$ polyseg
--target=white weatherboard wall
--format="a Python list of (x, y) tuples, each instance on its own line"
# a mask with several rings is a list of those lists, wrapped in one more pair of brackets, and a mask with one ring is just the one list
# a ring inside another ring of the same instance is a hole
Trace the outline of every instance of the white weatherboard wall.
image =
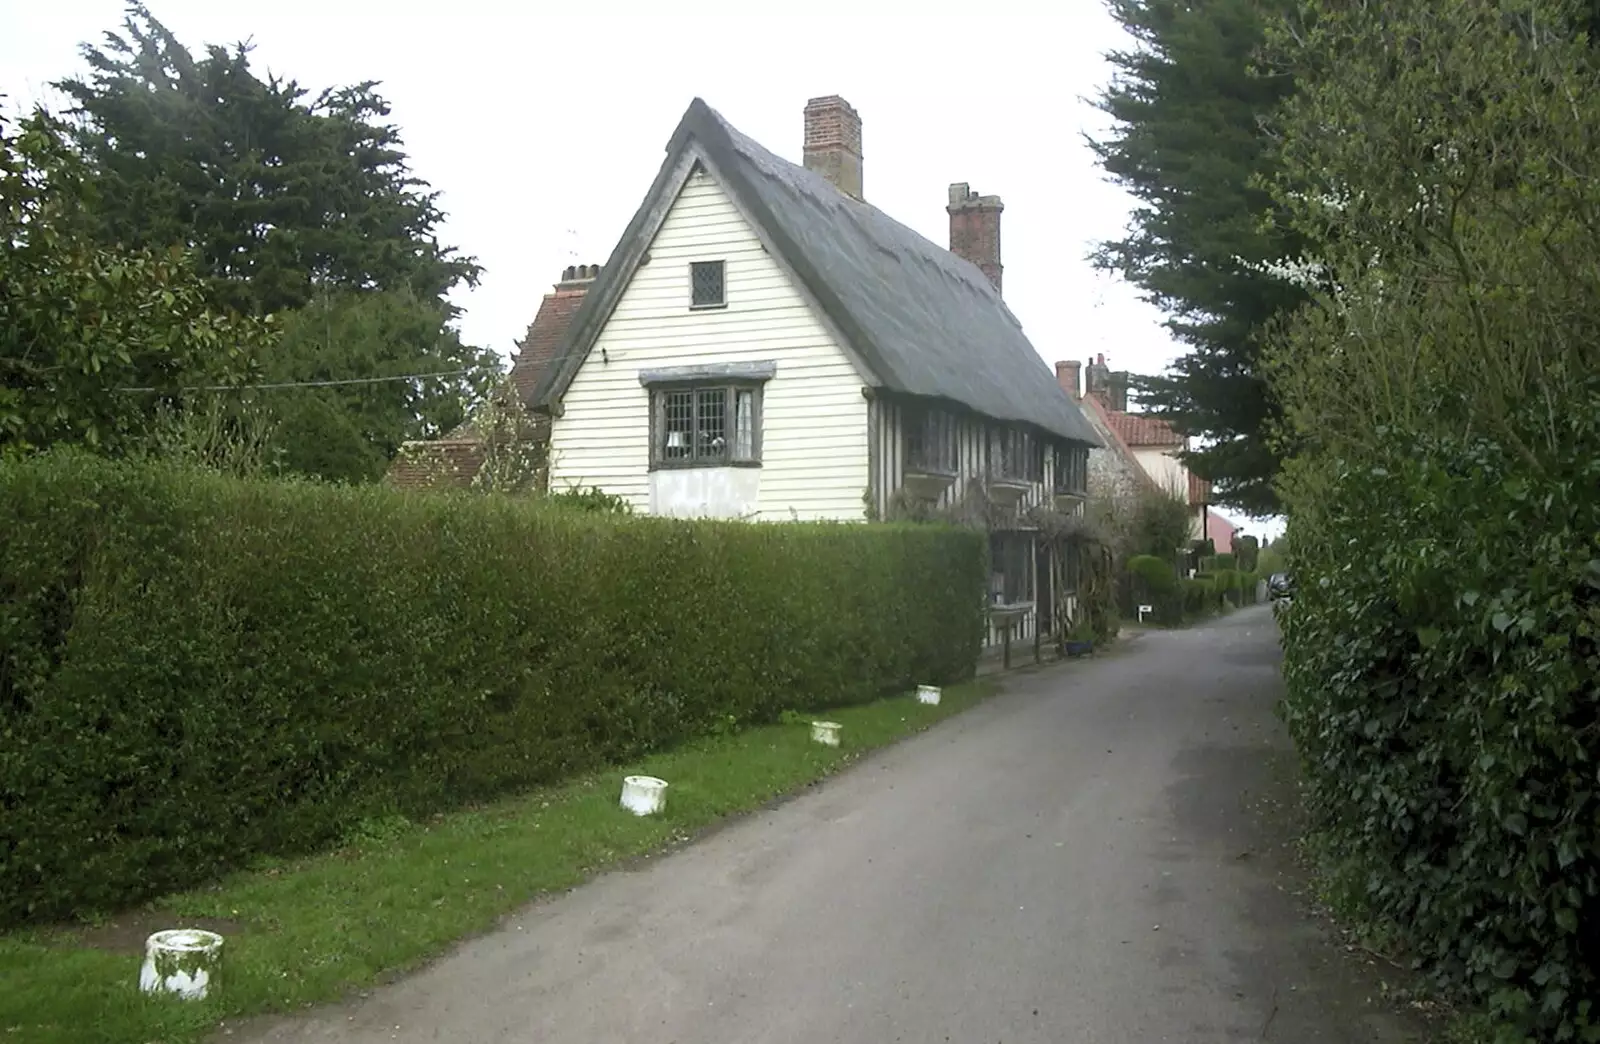
[[(724, 192), (708, 174), (692, 175), (649, 248), (649, 263), (638, 268), (606, 326), (563, 397), (564, 413), (552, 423), (551, 489), (593, 485), (627, 499), (637, 511), (682, 514), (744, 515), (759, 520), (863, 519), (868, 472), (867, 405), (858, 373)], [(638, 380), (641, 369), (735, 362), (775, 362), (777, 375), (764, 385), (762, 413), (762, 465), (761, 469), (660, 470), (654, 499), (649, 461), (649, 396)], [(727, 308), (690, 312), (690, 262), (725, 260)]]

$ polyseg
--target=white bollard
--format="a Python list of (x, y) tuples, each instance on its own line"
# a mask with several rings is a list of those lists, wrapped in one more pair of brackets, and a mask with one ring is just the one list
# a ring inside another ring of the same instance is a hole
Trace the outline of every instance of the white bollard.
[(839, 747), (841, 743), (842, 725), (834, 722), (814, 721), (811, 724), (811, 738), (814, 742), (832, 747)]
[(658, 778), (646, 776), (625, 776), (621, 797), (621, 806), (638, 816), (652, 815), (663, 810), (665, 805), (665, 792), (668, 786), (667, 782)]
[(140, 975), (140, 989), (146, 993), (169, 993), (185, 1000), (203, 1000), (212, 988), (219, 984), (224, 937), (216, 933), (199, 929), (180, 929), (157, 932), (147, 939), (146, 952)]
[(917, 691), (917, 698), (920, 703), (931, 705), (939, 705), (941, 698), (941, 688), (933, 685), (919, 685)]

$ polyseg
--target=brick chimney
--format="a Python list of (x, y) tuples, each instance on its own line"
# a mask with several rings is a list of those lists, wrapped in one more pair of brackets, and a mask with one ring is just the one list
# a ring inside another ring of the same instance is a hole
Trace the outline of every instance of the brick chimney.
[(1081, 362), (1074, 360), (1058, 361), (1055, 365), (1058, 382), (1063, 390), (1075, 401), (1081, 399), (1081, 386), (1080, 382)]
[(840, 191), (858, 200), (863, 200), (862, 124), (860, 116), (848, 102), (836, 95), (809, 99), (804, 111), (804, 167), (825, 176)]
[(1128, 401), (1127, 394), (1129, 379), (1128, 371), (1111, 372), (1103, 353), (1089, 363), (1086, 371), (1085, 394), (1094, 397), (1108, 410), (1127, 413)]
[(1121, 412), (1127, 412), (1128, 406), (1128, 390), (1129, 376), (1127, 371), (1116, 371), (1109, 373), (1107, 381), (1107, 388), (1108, 404), (1110, 409)]
[(1105, 360), (1103, 352), (1089, 362), (1086, 370), (1085, 389), (1084, 393), (1099, 400), (1103, 404), (1109, 406), (1109, 395), (1110, 372)]
[(999, 196), (982, 196), (971, 190), (969, 183), (954, 183), (949, 186), (950, 251), (974, 263), (985, 273), (999, 292), (1002, 285), (1000, 222), (1003, 205)]

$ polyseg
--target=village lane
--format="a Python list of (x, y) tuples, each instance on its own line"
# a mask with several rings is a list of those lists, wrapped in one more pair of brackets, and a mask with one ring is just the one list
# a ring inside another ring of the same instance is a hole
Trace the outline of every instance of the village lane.
[(1411, 1028), (1374, 1001), (1370, 972), (1346, 957), (1293, 895), (1302, 879), (1289, 853), (1292, 754), (1271, 709), (1280, 690), (1276, 626), (1261, 605), (1188, 630), (1143, 633), (1103, 656), (1012, 674), (1002, 695), (924, 734), (873, 756), (792, 801), (735, 823), (677, 852), (618, 871), (525, 910), (411, 977), (347, 1004), (235, 1028), (226, 1039), (281, 1044), (335, 1041), (606, 1044), (885, 1044), (892, 1041), (1024, 1044), (1278, 1041), (1350, 1043), (1412, 1041)]

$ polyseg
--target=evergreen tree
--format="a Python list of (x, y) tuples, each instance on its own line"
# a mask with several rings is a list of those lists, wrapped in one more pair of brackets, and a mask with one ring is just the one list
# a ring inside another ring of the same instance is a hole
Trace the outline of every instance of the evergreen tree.
[(195, 258), (213, 304), (248, 315), (279, 314), (286, 333), (277, 351), (259, 361), (265, 376), (276, 382), (349, 381), (409, 374), (452, 373), (423, 381), (273, 391), (261, 399), (275, 416), (276, 457), (292, 470), (338, 479), (376, 478), (402, 440), (429, 437), (459, 422), (465, 407), (481, 398), (501, 368), (494, 353), (463, 344), (452, 325), (458, 314), (446, 296), (458, 285), (475, 285), (480, 267), (436, 239), (443, 217), (434, 191), (412, 175), (388, 106), (370, 82), (311, 94), (293, 81), (254, 75), (248, 45), (208, 48), (203, 56), (192, 55), (142, 4), (132, 3), (120, 33), (107, 33), (102, 45), (82, 48), (90, 72), (56, 84), (73, 100), (77, 147), (97, 175), (97, 234), (104, 243), (151, 249), (184, 248)]
[(1201, 5), (1179, 0), (1110, 0), (1110, 10), (1138, 46), (1108, 55), (1118, 74), (1098, 100), (1117, 125), (1108, 139), (1091, 143), (1106, 171), (1139, 202), (1127, 238), (1103, 244), (1095, 259), (1098, 266), (1121, 274), (1171, 316), (1167, 327), (1189, 349), (1168, 374), (1135, 382), (1148, 409), (1209, 444), (1188, 454), (1185, 463), (1213, 482), (1218, 501), (1255, 514), (1273, 513), (1279, 508), (1273, 484), (1280, 456), (1271, 439), (1279, 417), (1259, 364), (1263, 334), (1305, 300), (1305, 292), (1267, 269), (1301, 253), (1297, 237), (1267, 223), (1273, 202), (1256, 180), (1272, 172), (1272, 143), (1262, 123), (1294, 89), (1289, 76), (1256, 74), (1252, 66), (1269, 18), (1282, 6), (1281, 0), (1213, 0)]

